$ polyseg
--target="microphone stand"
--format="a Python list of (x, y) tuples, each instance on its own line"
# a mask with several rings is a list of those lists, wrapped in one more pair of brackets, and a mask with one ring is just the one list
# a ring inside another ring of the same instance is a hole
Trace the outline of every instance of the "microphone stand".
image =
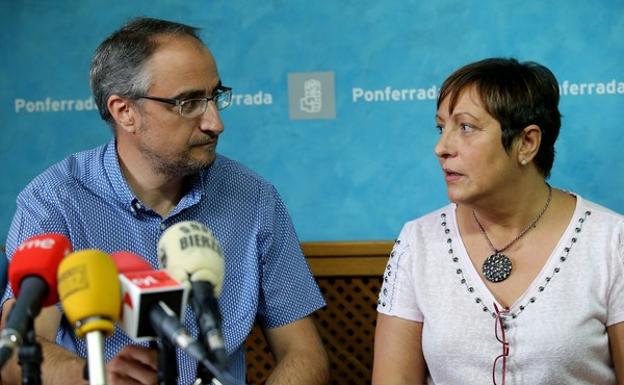
[(43, 360), (41, 345), (36, 340), (36, 335), (34, 329), (34, 320), (30, 316), (27, 325), (27, 331), (24, 337), (22, 346), (20, 347), (18, 355), (18, 362), (22, 369), (22, 385), (40, 385), (42, 384), (40, 367)]
[(197, 322), (199, 329), (200, 341), (202, 341), (208, 351), (208, 359), (216, 364), (219, 369), (225, 369), (227, 365), (227, 354), (225, 351), (225, 345), (221, 331), (221, 313), (219, 309), (219, 303), (216, 298), (211, 295), (214, 291), (214, 285), (207, 281), (191, 281), (191, 305), (197, 317)]
[[(205, 366), (198, 362), (197, 368), (197, 372), (196, 377), (201, 381), (200, 384), (204, 384), (208, 385), (213, 383), (212, 382), (215, 378), (215, 373), (213, 373)], [(216, 362), (215, 357), (212, 351), (208, 347), (207, 352), (208, 350), (208, 355), (207, 359), (212, 362)], [(199, 337), (201, 341), (205, 341), (205, 336), (203, 332), (200, 327)]]
[[(225, 370), (227, 365), (227, 357), (224, 345), (223, 337), (220, 331), (221, 327), (219, 306), (216, 298), (209, 295), (214, 292), (214, 287), (212, 283), (207, 281), (191, 281), (191, 303), (193, 309), (196, 314), (199, 328), (199, 338), (205, 345), (207, 352), (207, 359), (214, 364), (221, 371)], [(204, 384), (210, 384), (212, 380), (216, 377), (218, 373), (214, 373), (203, 365), (198, 365), (197, 370), (197, 378), (201, 379)]]
[(104, 334), (100, 331), (93, 331), (86, 334), (88, 358), (88, 363), (89, 383), (92, 385), (106, 385), (107, 383), (106, 368), (104, 364), (105, 361), (103, 345), (104, 347)]
[(157, 373), (158, 379), (158, 385), (176, 385), (178, 373), (177, 361), (175, 345), (169, 341), (166, 337), (158, 333), (158, 338), (156, 342), (152, 341), (150, 343), (150, 347), (154, 347), (155, 344), (158, 349), (158, 369)]

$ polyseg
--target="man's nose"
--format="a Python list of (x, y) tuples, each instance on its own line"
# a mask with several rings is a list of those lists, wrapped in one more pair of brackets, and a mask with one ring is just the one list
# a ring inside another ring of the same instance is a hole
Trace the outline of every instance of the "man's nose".
[(219, 134), (224, 131), (224, 126), (217, 108), (214, 101), (209, 101), (205, 112), (201, 115), (200, 128), (203, 131), (209, 131), (214, 132)]

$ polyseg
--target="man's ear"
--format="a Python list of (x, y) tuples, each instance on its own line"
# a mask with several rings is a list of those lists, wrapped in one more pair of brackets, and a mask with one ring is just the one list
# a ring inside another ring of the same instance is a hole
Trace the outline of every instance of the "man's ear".
[(107, 101), (107, 106), (115, 122), (117, 127), (129, 133), (133, 133), (137, 131), (139, 117), (137, 111), (137, 105), (130, 99), (114, 94), (109, 97)]
[(522, 133), (518, 139), (518, 161), (521, 165), (525, 165), (533, 160), (537, 154), (540, 147), (542, 134), (540, 127), (534, 124), (531, 124), (523, 129)]

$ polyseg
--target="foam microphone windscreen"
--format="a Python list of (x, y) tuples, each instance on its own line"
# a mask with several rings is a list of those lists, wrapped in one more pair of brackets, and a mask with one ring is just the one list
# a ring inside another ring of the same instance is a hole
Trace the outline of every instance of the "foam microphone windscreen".
[(92, 331), (100, 331), (106, 334), (113, 333), (115, 322), (119, 319), (121, 304), (121, 290), (116, 267), (110, 255), (100, 250), (89, 249), (75, 252), (67, 256), (61, 263), (58, 269), (58, 291), (65, 314), (70, 323), (76, 327), (75, 332), (80, 338)]
[(196, 221), (184, 221), (173, 225), (164, 231), (158, 243), (158, 250), (159, 264), (181, 282), (194, 281), (209, 281), (214, 287), (215, 296), (219, 296), (223, 287), (224, 271), (224, 257), (220, 244), (208, 227)]
[(111, 254), (111, 255), (115, 264), (117, 268), (120, 273), (125, 273), (141, 271), (149, 271), (154, 269), (147, 261), (138, 255), (134, 253), (126, 251), (118, 251)]
[(65, 235), (54, 233), (42, 234), (29, 238), (17, 247), (8, 269), (10, 285), (16, 298), (18, 298), (21, 290), (21, 284), (24, 278), (33, 276), (38, 277), (47, 283), (49, 289), (46, 296), (42, 301), (42, 306), (47, 306), (52, 305), (58, 302), (57, 285), (57, 269), (63, 258), (71, 252), (71, 245), (69, 240)]

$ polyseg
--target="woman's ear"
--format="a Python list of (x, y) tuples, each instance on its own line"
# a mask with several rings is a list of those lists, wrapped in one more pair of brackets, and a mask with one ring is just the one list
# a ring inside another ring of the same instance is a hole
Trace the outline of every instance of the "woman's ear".
[(518, 160), (519, 164), (523, 166), (527, 164), (533, 160), (537, 154), (541, 143), (541, 129), (536, 124), (532, 124), (524, 128), (517, 142), (518, 148)]

